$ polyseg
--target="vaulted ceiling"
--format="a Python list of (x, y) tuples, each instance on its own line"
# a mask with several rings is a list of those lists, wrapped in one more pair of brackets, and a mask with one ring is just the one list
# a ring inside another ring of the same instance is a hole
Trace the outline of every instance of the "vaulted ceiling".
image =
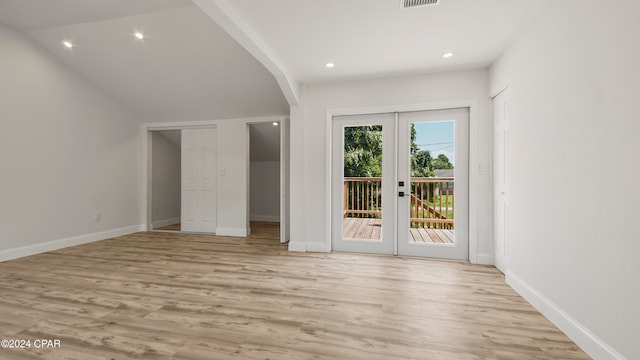
[[(213, 21), (189, 0), (11, 0), (2, 0), (0, 4), (0, 22), (24, 32), (39, 44), (127, 108), (141, 120), (148, 122), (167, 121), (202, 120), (288, 114), (289, 106), (272, 74)], [(147, 37), (142, 41), (132, 36), (136, 30), (141, 32)], [(75, 46), (70, 50), (61, 45), (64, 40), (72, 42)]]
[[(0, 23), (21, 31), (145, 121), (198, 120), (287, 114), (290, 106), (297, 102), (297, 84), (487, 67), (517, 38), (529, 21), (549, 0), (441, 0), (440, 5), (401, 10), (400, 0), (83, 0), (0, 0)], [(61, 45), (65, 39), (76, 45), (70, 50)], [(136, 39), (133, 35), (138, 30), (147, 37), (143, 40)], [(455, 54), (450, 59), (441, 56), (448, 52)], [(329, 62), (336, 64), (332, 69), (324, 66)]]
[(120, 17), (146, 13), (180, 7), (192, 6), (192, 1), (186, 0), (90, 0), (0, 0), (0, 20), (3, 24), (19, 30), (32, 30), (114, 19)]

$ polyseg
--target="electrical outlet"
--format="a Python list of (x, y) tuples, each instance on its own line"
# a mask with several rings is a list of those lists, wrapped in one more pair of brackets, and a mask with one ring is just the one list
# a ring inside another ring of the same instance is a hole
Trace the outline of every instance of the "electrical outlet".
[(488, 173), (488, 164), (486, 163), (481, 163), (480, 166), (480, 174), (483, 175), (487, 175)]
[(100, 222), (101, 220), (101, 214), (100, 212), (96, 212), (94, 215), (94, 222)]

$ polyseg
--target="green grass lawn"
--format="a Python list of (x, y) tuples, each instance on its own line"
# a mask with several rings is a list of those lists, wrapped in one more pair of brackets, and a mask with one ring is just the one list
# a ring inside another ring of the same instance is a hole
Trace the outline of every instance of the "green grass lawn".
[[(428, 205), (436, 210), (449, 219), (454, 219), (454, 211), (452, 210), (453, 206), (453, 196), (449, 195), (450, 196), (444, 196), (434, 196), (433, 201), (429, 202), (428, 201)], [(422, 217), (417, 215), (415, 209), (412, 208), (411, 212), (411, 216), (415, 218), (416, 217)], [(422, 212), (419, 213), (422, 215)]]
[[(453, 205), (453, 196), (449, 195), (450, 196), (442, 196), (436, 195), (438, 196), (434, 196), (433, 202), (429, 202), (429, 205), (436, 208), (441, 207), (439, 206), (446, 207), (452, 207)], [(442, 205), (441, 206), (441, 201), (442, 201)]]

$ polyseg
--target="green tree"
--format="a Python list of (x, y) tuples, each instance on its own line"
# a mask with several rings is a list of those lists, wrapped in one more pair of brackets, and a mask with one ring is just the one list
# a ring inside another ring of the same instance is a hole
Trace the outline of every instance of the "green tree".
[(432, 169), (453, 169), (454, 167), (446, 155), (442, 154), (439, 154), (437, 158), (433, 159), (431, 165), (432, 165)]
[(382, 126), (358, 126), (356, 127), (346, 127), (344, 137), (344, 177), (378, 177), (382, 176)]
[[(344, 177), (378, 177), (382, 176), (382, 126), (355, 126), (345, 128), (344, 139)], [(428, 150), (420, 150), (416, 142), (416, 130), (414, 124), (411, 124), (410, 133), (410, 153), (411, 157), (410, 161), (412, 177), (431, 177), (435, 176), (434, 169), (452, 169), (453, 165), (445, 155), (441, 154), (437, 158), (433, 158)]]
[(427, 150), (420, 150), (416, 142), (416, 131), (415, 127), (413, 123), (411, 123), (411, 140), (410, 151), (411, 157), (410, 161), (411, 169), (411, 177), (424, 177), (435, 176), (432, 165), (432, 158), (430, 152)]
[(411, 177), (426, 177), (435, 176), (432, 166), (432, 158), (430, 152), (426, 150), (418, 150), (415, 154), (411, 156)]
[(415, 141), (416, 139), (416, 131), (414, 123), (411, 123), (410, 132), (410, 138), (411, 142), (410, 151), (411, 156), (414, 156), (419, 150), (418, 146)]

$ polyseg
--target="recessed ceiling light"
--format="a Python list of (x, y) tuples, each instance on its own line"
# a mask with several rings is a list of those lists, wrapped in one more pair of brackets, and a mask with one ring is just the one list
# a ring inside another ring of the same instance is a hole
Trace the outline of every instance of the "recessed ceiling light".
[(134, 35), (137, 39), (142, 40), (146, 37), (145, 36), (143, 33), (139, 32), (135, 32)]
[(329, 62), (325, 64), (325, 67), (328, 68), (334, 68), (335, 64), (331, 62)]
[(277, 126), (280, 124), (277, 122), (273, 122), (273, 124), (272, 122), (273, 126)]
[(74, 44), (69, 41), (64, 40), (62, 44), (67, 48), (70, 49), (74, 47)]
[(444, 58), (451, 58), (454, 54), (452, 52), (448, 52), (446, 53), (445, 53), (441, 56)]

